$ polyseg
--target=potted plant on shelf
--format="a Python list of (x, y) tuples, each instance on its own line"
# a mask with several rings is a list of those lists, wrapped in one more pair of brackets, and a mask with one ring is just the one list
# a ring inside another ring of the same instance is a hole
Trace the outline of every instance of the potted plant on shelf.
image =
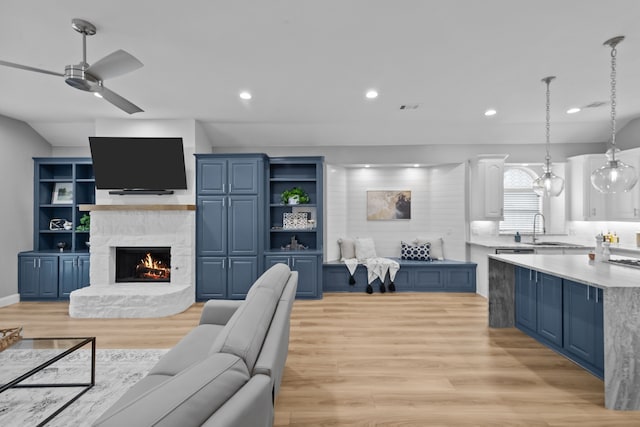
[(287, 205), (295, 205), (300, 204), (309, 203), (310, 200), (308, 194), (304, 190), (299, 187), (295, 187), (284, 191), (281, 195), (281, 200), (283, 204)]

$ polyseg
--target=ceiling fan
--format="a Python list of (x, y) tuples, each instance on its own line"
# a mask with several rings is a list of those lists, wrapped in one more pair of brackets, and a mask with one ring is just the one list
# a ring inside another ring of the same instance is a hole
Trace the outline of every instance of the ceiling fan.
[(124, 50), (118, 50), (104, 57), (90, 66), (86, 60), (86, 36), (96, 35), (96, 27), (91, 23), (82, 19), (74, 18), (72, 22), (72, 28), (82, 34), (83, 46), (83, 57), (80, 63), (65, 66), (65, 73), (60, 73), (1, 60), (0, 65), (41, 73), (64, 77), (66, 83), (77, 89), (94, 93), (98, 97), (103, 98), (115, 106), (130, 114), (144, 111), (123, 97), (110, 90), (103, 85), (104, 80), (131, 72), (143, 66), (139, 60)]

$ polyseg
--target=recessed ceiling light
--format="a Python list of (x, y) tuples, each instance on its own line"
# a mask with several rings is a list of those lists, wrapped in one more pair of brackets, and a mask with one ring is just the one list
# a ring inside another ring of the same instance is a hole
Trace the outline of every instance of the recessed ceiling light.
[(421, 165), (417, 164), (414, 164), (413, 167), (415, 168), (417, 168)]
[(497, 111), (494, 109), (487, 109), (484, 113), (485, 116), (493, 116), (497, 114)]
[(102, 98), (103, 98), (102, 94), (98, 92), (95, 92), (93, 93), (95, 97)]
[(573, 107), (575, 108), (571, 108), (566, 111), (567, 114), (573, 114), (577, 113), (581, 111), (581, 108)]
[(368, 90), (365, 95), (367, 99), (374, 99), (378, 97), (378, 93), (376, 90), (370, 89), (372, 90)]
[(371, 165), (367, 164), (363, 167), (368, 168), (370, 168), (370, 166)]
[(248, 100), (252, 99), (252, 97), (251, 93), (247, 91), (242, 91), (244, 92), (240, 92), (239, 97), (244, 100)]

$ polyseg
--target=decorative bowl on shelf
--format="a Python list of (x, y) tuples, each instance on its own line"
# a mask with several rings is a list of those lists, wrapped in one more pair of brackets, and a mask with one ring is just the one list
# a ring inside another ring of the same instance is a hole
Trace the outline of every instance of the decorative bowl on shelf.
[(58, 247), (60, 252), (63, 252), (67, 245), (66, 243), (61, 241), (62, 242), (58, 242), (56, 246)]

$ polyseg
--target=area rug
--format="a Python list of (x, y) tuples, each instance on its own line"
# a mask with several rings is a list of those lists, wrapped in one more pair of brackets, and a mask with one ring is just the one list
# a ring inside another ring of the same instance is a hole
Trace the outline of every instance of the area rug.
[[(129, 388), (144, 376), (167, 350), (96, 350), (95, 386), (88, 391), (47, 424), (52, 427), (89, 426)], [(10, 389), (0, 395), (0, 427), (20, 427), (35, 426), (81, 390), (78, 388), (30, 388), (28, 389)], [(33, 383), (90, 382), (90, 350), (79, 350), (38, 373), (27, 381)], [(28, 364), (29, 350), (0, 353), (0, 357), (12, 357), (11, 366), (21, 363)]]

